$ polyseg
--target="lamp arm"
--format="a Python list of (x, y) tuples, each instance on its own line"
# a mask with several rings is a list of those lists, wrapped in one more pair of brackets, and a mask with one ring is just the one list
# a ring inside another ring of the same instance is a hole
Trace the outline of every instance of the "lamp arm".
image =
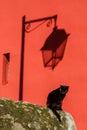
[(25, 21), (25, 25), (26, 24), (37, 22), (41, 21), (46, 20), (54, 19), (55, 21), (55, 23), (56, 25), (57, 15), (55, 15), (53, 16), (47, 17), (38, 19), (27, 21)]

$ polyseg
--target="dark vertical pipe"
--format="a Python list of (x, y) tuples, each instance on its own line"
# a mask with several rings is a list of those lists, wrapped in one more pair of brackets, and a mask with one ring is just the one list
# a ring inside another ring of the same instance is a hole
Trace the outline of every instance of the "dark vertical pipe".
[(22, 19), (22, 38), (21, 51), (21, 55), (20, 68), (20, 80), (19, 93), (19, 100), (21, 100), (22, 102), (23, 98), (23, 82), (24, 78), (23, 80), (24, 67), (24, 48), (25, 34), (25, 16), (23, 16)]

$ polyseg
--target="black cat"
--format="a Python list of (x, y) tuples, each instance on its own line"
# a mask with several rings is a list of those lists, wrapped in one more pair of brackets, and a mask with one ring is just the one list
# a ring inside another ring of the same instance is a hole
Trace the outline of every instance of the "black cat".
[(60, 87), (54, 90), (49, 93), (47, 99), (47, 103), (46, 104), (48, 108), (50, 108), (57, 117), (59, 120), (60, 121), (61, 121), (60, 116), (57, 112), (57, 110), (62, 110), (62, 102), (64, 98), (65, 97), (67, 92), (68, 92), (69, 86), (67, 86), (61, 85)]

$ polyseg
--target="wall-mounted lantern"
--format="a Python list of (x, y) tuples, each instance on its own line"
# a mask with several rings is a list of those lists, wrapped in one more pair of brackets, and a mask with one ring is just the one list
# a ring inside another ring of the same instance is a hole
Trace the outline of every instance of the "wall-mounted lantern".
[(42, 53), (43, 60), (44, 66), (45, 67), (51, 67), (53, 70), (55, 67), (63, 57), (66, 44), (68, 36), (70, 35), (66, 33), (64, 29), (57, 29), (57, 28), (56, 26), (53, 30), (53, 31), (46, 40), (45, 43), (41, 49)]

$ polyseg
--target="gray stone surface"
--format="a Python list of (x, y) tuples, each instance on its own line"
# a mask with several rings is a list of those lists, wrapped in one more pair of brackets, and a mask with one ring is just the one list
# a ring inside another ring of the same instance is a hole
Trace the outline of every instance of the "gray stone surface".
[(0, 130), (76, 130), (75, 122), (74, 121), (72, 115), (67, 112), (62, 111), (58, 111), (61, 117), (61, 122), (58, 121), (58, 120), (51, 110), (47, 108), (40, 106), (32, 104), (27, 102), (13, 101), (12, 100), (3, 98), (4, 99), (0, 99)]

